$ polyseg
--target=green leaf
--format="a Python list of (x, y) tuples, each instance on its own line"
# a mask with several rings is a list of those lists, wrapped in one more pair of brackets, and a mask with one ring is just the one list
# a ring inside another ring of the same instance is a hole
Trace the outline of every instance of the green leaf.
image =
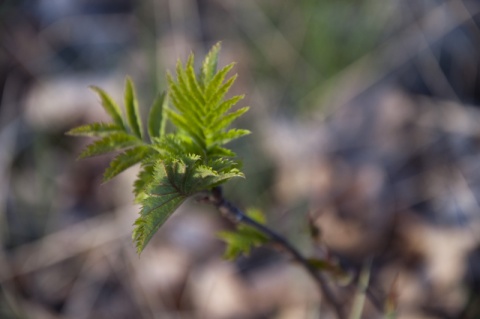
[(186, 198), (186, 197), (176, 192), (174, 188), (167, 186), (162, 190), (166, 193), (161, 193), (157, 196), (153, 196), (151, 195), (144, 200), (141, 215), (135, 222), (132, 237), (137, 249), (137, 252), (140, 254), (148, 243), (157, 230), (158, 230), (180, 205)]
[(223, 102), (218, 104), (218, 106), (213, 109), (212, 110), (207, 116), (205, 120), (206, 123), (211, 123), (217, 118), (221, 115), (225, 114), (228, 111), (239, 101), (245, 97), (242, 95), (238, 95), (240, 96), (235, 96)]
[[(215, 75), (206, 88), (206, 92), (205, 93), (207, 101), (209, 101), (213, 99), (216, 95), (218, 96), (217, 92), (218, 92), (221, 87), (227, 73), (233, 68), (234, 64), (235, 63), (230, 63), (232, 64), (227, 65), (216, 74)], [(229, 84), (227, 89), (226, 90), (232, 85), (235, 80), (235, 76), (234, 75), (227, 83)]]
[[(221, 46), (217, 44), (203, 63), (199, 81), (196, 76), (193, 65), (194, 61), (193, 54), (189, 55), (185, 68), (179, 60), (176, 67), (177, 77), (175, 81), (172, 76), (168, 75), (172, 103), (176, 109), (166, 111), (171, 122), (195, 143), (200, 149), (194, 153), (204, 157), (212, 156), (216, 157), (227, 156), (235, 156), (233, 152), (224, 148), (218, 148), (217, 144), (222, 145), (248, 134), (248, 130), (231, 131), (225, 132), (228, 126), (237, 118), (247, 111), (248, 107), (226, 114), (236, 103), (243, 99), (243, 94), (222, 101), (235, 80), (236, 74), (224, 83), (226, 75), (232, 68), (234, 64), (230, 64), (216, 72), (217, 56)], [(202, 81), (202, 77), (208, 79), (208, 85)]]
[[(261, 232), (250, 226), (242, 224), (238, 224), (236, 231), (224, 231), (217, 233), (217, 236), (226, 243), (226, 249), (223, 257), (228, 260), (232, 260), (241, 255), (248, 255), (253, 247), (257, 247), (268, 242), (269, 238)], [(247, 211), (247, 215), (259, 223), (264, 224), (266, 220), (265, 217), (261, 211), (252, 209)]]
[(139, 217), (136, 221), (133, 237), (138, 253), (141, 253), (154, 234), (164, 223), (185, 199), (190, 196), (199, 191), (213, 187), (233, 177), (241, 176), (241, 172), (235, 169), (222, 173), (216, 172), (209, 167), (201, 164), (200, 156), (195, 155), (185, 155), (175, 159), (164, 159), (159, 161), (155, 166), (154, 178), (150, 182), (145, 188), (145, 199), (141, 201), (143, 206)]
[[(205, 105), (201, 104), (198, 100), (197, 101), (190, 91), (185, 81), (183, 76), (178, 76), (178, 83), (176, 83), (171, 75), (168, 75), (167, 78), (170, 88), (170, 94), (174, 105), (177, 109), (183, 113), (188, 114), (195, 120), (199, 123), (203, 123), (203, 119), (205, 115)], [(177, 65), (177, 72), (184, 72), (178, 67)]]
[(188, 121), (185, 117), (171, 110), (167, 110), (167, 113), (170, 120), (174, 125), (183, 130), (190, 135), (190, 136), (201, 148), (206, 149), (206, 139), (203, 132), (202, 128), (197, 125), (192, 121)]
[(130, 167), (142, 161), (146, 157), (153, 151), (151, 147), (145, 146), (137, 146), (117, 155), (110, 163), (110, 165), (104, 173), (103, 179), (105, 183), (108, 181)]
[(67, 135), (78, 136), (82, 136), (99, 137), (106, 136), (113, 133), (123, 132), (124, 131), (123, 127), (118, 126), (117, 124), (109, 123), (104, 123), (98, 122), (77, 127), (72, 129), (66, 133)]
[(152, 139), (156, 137), (160, 137), (164, 135), (166, 116), (164, 115), (164, 111), (168, 104), (168, 95), (164, 92), (157, 96), (150, 110), (148, 121), (148, 130), (150, 138)]
[[(212, 159), (208, 161), (207, 165), (213, 169), (215, 171), (221, 173), (232, 172), (230, 171), (236, 170), (240, 172), (240, 170), (239, 170), (241, 166), (239, 162), (237, 161), (226, 158), (218, 158), (216, 159)], [(242, 173), (241, 177), (244, 177)]]
[[(259, 209), (255, 208), (250, 208), (246, 211), (246, 215), (251, 218), (255, 221), (261, 224), (265, 224), (266, 222), (266, 217), (264, 213)], [(239, 228), (244, 229), (252, 228), (249, 226), (245, 225), (241, 224), (243, 225), (239, 225)]]
[[(225, 79), (234, 64), (230, 64), (217, 71), (218, 55), (221, 47), (219, 42), (210, 51), (204, 60), (199, 73), (195, 74), (194, 55), (190, 55), (185, 65), (179, 60), (176, 66), (176, 74), (175, 78), (167, 72), (168, 91), (157, 96), (149, 112), (147, 127), (150, 145), (143, 141), (143, 131), (135, 89), (130, 78), (126, 78), (124, 97), (126, 112), (124, 119), (117, 104), (100, 88), (92, 87), (99, 95), (106, 112), (113, 118), (113, 124), (95, 123), (72, 129), (68, 134), (99, 137), (100, 139), (87, 146), (79, 157), (88, 157), (115, 151), (122, 151), (111, 162), (104, 174), (104, 180), (107, 181), (133, 165), (140, 163), (141, 168), (134, 185), (135, 201), (143, 206), (140, 215), (135, 224), (133, 236), (138, 252), (142, 251), (153, 235), (183, 201), (196, 192), (209, 189), (219, 185), (235, 177), (244, 177), (238, 161), (233, 159), (236, 153), (222, 146), (230, 141), (249, 134), (248, 130), (232, 129), (228, 130), (228, 126), (237, 118), (247, 111), (246, 107), (230, 113), (233, 106), (242, 99), (243, 95), (225, 98), (237, 75)], [(233, 242), (247, 242), (243, 247), (240, 243), (240, 252), (247, 252), (250, 246), (261, 242), (262, 237), (251, 229), (240, 228), (237, 235), (226, 235)], [(176, 130), (171, 134), (164, 134), (167, 118)], [(249, 241), (245, 237), (254, 238), (254, 242)], [(173, 108), (168, 108), (170, 100)]]
[(217, 236), (225, 242), (227, 246), (224, 253), (223, 258), (227, 260), (233, 260), (242, 255), (249, 255), (252, 248), (261, 245), (263, 242), (263, 238), (256, 233), (247, 231), (243, 231), (233, 232), (226, 231), (218, 232)]
[(223, 114), (227, 112), (235, 105), (241, 100), (244, 98), (244, 95), (238, 95), (226, 100), (218, 105), (214, 110), (215, 113), (218, 114)]
[(114, 151), (120, 150), (131, 147), (136, 146), (141, 144), (141, 141), (137, 138), (133, 136), (123, 132), (114, 133), (107, 136), (88, 145), (82, 153), (81, 152), (80, 158), (84, 158), (89, 157), (100, 155)]
[(124, 123), (122, 118), (120, 109), (113, 99), (103, 90), (101, 88), (94, 86), (89, 87), (98, 94), (101, 100), (102, 104), (102, 105), (105, 110), (110, 116), (114, 122), (114, 123), (123, 128), (124, 128)]
[[(186, 70), (184, 70), (183, 66), (180, 60), (179, 60), (176, 67), (177, 77), (177, 83), (173, 82), (174, 85), (178, 90), (187, 100), (187, 104), (183, 108), (182, 112), (191, 112), (200, 114), (200, 117), (203, 117), (204, 113), (204, 98), (199, 96), (195, 93), (194, 89), (190, 86), (188, 76)], [(193, 55), (190, 55), (188, 63), (192, 63), (193, 59)], [(173, 83), (171, 81), (170, 85)], [(179, 98), (178, 96), (175, 97)]]
[(241, 129), (231, 129), (230, 131), (224, 132), (219, 133), (213, 136), (212, 141), (212, 143), (217, 143), (221, 145), (225, 144), (233, 140), (251, 133), (249, 130)]
[(234, 112), (228, 114), (223, 116), (212, 123), (212, 124), (209, 128), (214, 131), (219, 131), (224, 129), (230, 125), (234, 120), (242, 115), (249, 110), (249, 107), (243, 107)]
[(200, 104), (205, 104), (205, 99), (204, 94), (201, 89), (196, 77), (193, 64), (194, 58), (193, 54), (191, 54), (187, 62), (185, 71), (189, 90), (195, 98), (195, 99), (199, 101)]
[(209, 148), (207, 152), (207, 155), (210, 157), (234, 157), (237, 155), (234, 152), (226, 148), (222, 147), (218, 145), (214, 145), (214, 146)]
[(138, 107), (138, 102), (136, 97), (134, 85), (129, 77), (127, 77), (125, 87), (125, 103), (127, 119), (130, 127), (132, 131), (137, 137), (142, 138), (143, 135), (141, 119), (140, 119)]
[(186, 154), (202, 154), (202, 149), (195, 143), (189, 138), (182, 138), (182, 136), (178, 134), (168, 134), (162, 138), (158, 138), (154, 139), (154, 146), (157, 151), (163, 154), (167, 154), (171, 157), (180, 157)]
[[(234, 75), (226, 82), (217, 88), (217, 90), (210, 95), (209, 98), (209, 106), (214, 109), (217, 109), (217, 107), (221, 102), (224, 98), (228, 91), (235, 81), (238, 75)], [(215, 113), (220, 114), (218, 110), (216, 110)]]
[(201, 83), (203, 87), (206, 87), (214, 76), (216, 72), (217, 69), (218, 57), (221, 47), (221, 43), (219, 42), (213, 46), (206, 56), (203, 62), (201, 69), (201, 78), (200, 76)]
[(186, 191), (188, 181), (195, 163), (199, 159), (190, 157), (186, 162), (179, 160), (168, 160), (158, 162), (155, 166), (154, 177), (146, 188), (145, 192), (146, 198), (142, 202), (142, 209), (140, 213), (140, 217), (136, 220), (134, 226), (133, 237), (138, 253), (141, 253), (154, 234), (164, 223), (168, 218), (189, 195)]
[(139, 173), (138, 172), (137, 178), (134, 183), (134, 190), (133, 190), (135, 197), (135, 202), (142, 203), (147, 196), (145, 193), (147, 187), (153, 182), (154, 178), (154, 165), (151, 163), (146, 164), (145, 162), (142, 162), (142, 167)]
[(195, 186), (194, 188), (198, 191), (203, 190), (210, 189), (223, 183), (232, 178), (237, 177), (244, 177), (243, 173), (236, 169), (230, 169), (227, 171), (219, 173), (214, 171), (211, 167), (204, 165), (203, 166), (199, 166), (195, 174), (196, 179), (193, 185)]
[(143, 203), (140, 217), (136, 220), (133, 235), (133, 239), (136, 245), (138, 254), (142, 252), (146, 245), (154, 234), (163, 224), (168, 218), (189, 195), (192, 190), (190, 186), (190, 181), (195, 164), (198, 158), (194, 157), (190, 157), (183, 161), (178, 160), (170, 161), (162, 161), (158, 163), (155, 168), (155, 175), (145, 192), (147, 196)]

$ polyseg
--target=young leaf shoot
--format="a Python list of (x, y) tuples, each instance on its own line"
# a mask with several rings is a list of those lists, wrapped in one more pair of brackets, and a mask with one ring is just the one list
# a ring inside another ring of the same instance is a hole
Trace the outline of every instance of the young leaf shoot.
[[(126, 79), (124, 98), (125, 116), (112, 98), (104, 91), (97, 87), (91, 87), (100, 97), (103, 107), (112, 119), (112, 123), (94, 123), (71, 129), (67, 134), (79, 136), (95, 137), (99, 139), (87, 146), (80, 156), (82, 158), (114, 152), (119, 152), (110, 163), (104, 174), (104, 181), (108, 181), (131, 166), (140, 163), (141, 169), (134, 184), (134, 193), (137, 201), (142, 207), (140, 215), (134, 223), (133, 238), (138, 253), (142, 252), (154, 234), (188, 197), (198, 192), (211, 189), (235, 177), (243, 177), (235, 153), (225, 147), (226, 143), (251, 133), (243, 129), (229, 129), (232, 122), (247, 111), (248, 107), (230, 111), (244, 96), (225, 97), (236, 79), (236, 75), (226, 78), (234, 64), (229, 64), (217, 72), (217, 62), (221, 44), (216, 44), (206, 56), (198, 74), (195, 71), (193, 53), (184, 64), (178, 60), (175, 76), (168, 73), (168, 91), (158, 95), (151, 107), (147, 123), (148, 139), (144, 134), (134, 85), (130, 78)], [(174, 132), (165, 133), (165, 123), (168, 119), (173, 124)]]

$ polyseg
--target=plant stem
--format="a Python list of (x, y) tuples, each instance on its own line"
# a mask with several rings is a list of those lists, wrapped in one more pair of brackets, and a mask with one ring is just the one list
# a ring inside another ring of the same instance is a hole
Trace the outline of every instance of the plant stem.
[(335, 295), (331, 289), (325, 277), (315, 268), (307, 260), (288, 240), (274, 231), (264, 225), (257, 222), (248, 216), (235, 206), (224, 198), (221, 187), (215, 187), (208, 198), (206, 198), (206, 201), (216, 206), (223, 216), (237, 223), (243, 223), (256, 229), (266, 235), (274, 242), (290, 253), (293, 257), (314, 279), (328, 304), (332, 306), (338, 319), (343, 319), (345, 318), (341, 307)]
[(357, 286), (357, 292), (356, 292), (352, 308), (349, 319), (360, 319), (362, 315), (365, 306), (365, 302), (367, 290), (369, 286), (370, 277), (371, 269), (371, 258), (366, 263), (361, 271)]

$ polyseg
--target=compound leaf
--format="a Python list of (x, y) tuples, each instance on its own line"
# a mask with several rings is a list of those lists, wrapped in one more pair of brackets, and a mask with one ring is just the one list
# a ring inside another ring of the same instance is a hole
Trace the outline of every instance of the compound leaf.
[[(142, 205), (140, 215), (134, 224), (133, 239), (140, 254), (154, 234), (185, 199), (197, 192), (210, 189), (221, 184), (234, 177), (243, 177), (239, 162), (229, 158), (236, 156), (234, 152), (222, 146), (230, 141), (249, 134), (248, 130), (228, 129), (229, 125), (237, 118), (247, 111), (247, 106), (231, 112), (231, 108), (244, 97), (240, 95), (225, 99), (226, 94), (235, 81), (236, 75), (226, 80), (227, 73), (233, 68), (233, 63), (226, 66), (217, 72), (218, 55), (220, 50), (219, 42), (209, 52), (203, 62), (199, 75), (195, 74), (193, 53), (190, 55), (185, 65), (179, 60), (176, 66), (176, 78), (167, 73), (168, 91), (157, 96), (149, 113), (147, 128), (150, 143), (143, 142), (143, 132), (134, 85), (130, 78), (126, 78), (124, 97), (126, 114), (123, 119), (120, 109), (110, 96), (98, 87), (91, 87), (100, 97), (103, 107), (112, 119), (114, 123), (94, 123), (73, 129), (67, 134), (99, 137), (100, 139), (87, 146), (79, 157), (88, 157), (122, 150), (111, 162), (104, 174), (104, 181), (109, 180), (133, 165), (140, 163), (141, 168), (134, 185), (135, 201)], [(251, 246), (261, 242), (263, 238), (251, 229), (238, 228), (239, 233), (224, 235), (232, 243), (233, 251), (247, 252)], [(170, 134), (165, 134), (166, 119), (170, 120), (176, 131)], [(167, 107), (170, 101), (174, 107)]]
[(186, 198), (186, 197), (175, 191), (174, 187), (168, 186), (163, 186), (165, 187), (161, 190), (165, 192), (157, 196), (153, 196), (147, 193), (148, 197), (142, 201), (143, 207), (141, 211), (141, 215), (135, 222), (132, 237), (138, 252), (140, 254), (155, 233), (165, 222), (170, 216), (180, 205)]
[(185, 155), (175, 159), (164, 159), (160, 160), (155, 164), (154, 175), (153, 179), (149, 181), (149, 185), (145, 186), (145, 198), (142, 202), (142, 209), (140, 213), (140, 217), (136, 220), (133, 238), (139, 254), (143, 250), (153, 235), (164, 223), (185, 199), (199, 191), (211, 188), (231, 178), (244, 175), (236, 169), (230, 169), (226, 168), (221, 172), (214, 171), (211, 167), (202, 164), (201, 159), (198, 155)]

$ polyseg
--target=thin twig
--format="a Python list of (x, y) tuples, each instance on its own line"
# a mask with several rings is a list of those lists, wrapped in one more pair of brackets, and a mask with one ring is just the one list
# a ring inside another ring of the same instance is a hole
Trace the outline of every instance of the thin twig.
[(360, 319), (362, 315), (365, 305), (366, 295), (369, 285), (371, 270), (372, 259), (370, 257), (364, 266), (361, 271), (359, 279), (357, 285), (357, 292), (356, 292), (352, 308), (349, 319)]
[(274, 231), (264, 225), (257, 222), (248, 216), (235, 206), (224, 198), (220, 187), (215, 187), (212, 191), (211, 195), (204, 200), (216, 206), (225, 217), (237, 223), (243, 223), (252, 227), (263, 233), (276, 243), (282, 247), (292, 255), (293, 257), (314, 279), (326, 300), (333, 308), (338, 319), (343, 319), (345, 318), (341, 307), (335, 295), (331, 289), (325, 277), (315, 268), (311, 265), (305, 257), (283, 237)]

